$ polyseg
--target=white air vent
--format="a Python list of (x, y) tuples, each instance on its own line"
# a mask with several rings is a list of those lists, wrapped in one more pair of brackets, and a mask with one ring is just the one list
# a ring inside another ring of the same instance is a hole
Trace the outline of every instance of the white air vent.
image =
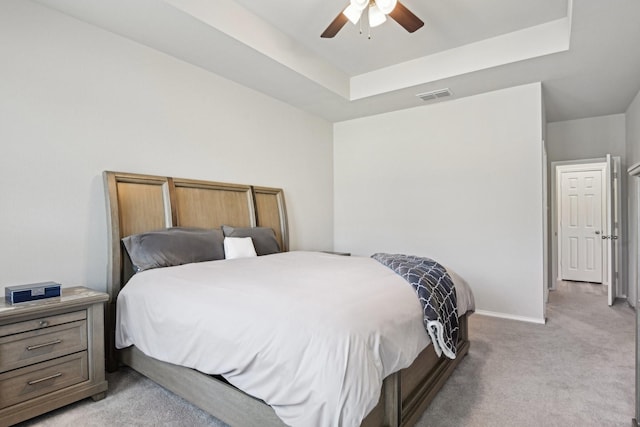
[(420, 98), (424, 101), (428, 101), (433, 100), (440, 98), (452, 96), (453, 94), (449, 88), (443, 88), (445, 89), (441, 89), (423, 93), (417, 94), (416, 96)]

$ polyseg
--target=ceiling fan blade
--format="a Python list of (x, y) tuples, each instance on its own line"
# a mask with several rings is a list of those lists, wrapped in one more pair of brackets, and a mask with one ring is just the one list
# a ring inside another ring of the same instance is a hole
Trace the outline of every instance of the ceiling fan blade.
[(342, 10), (337, 17), (333, 20), (321, 35), (322, 38), (331, 38), (335, 36), (342, 28), (348, 21), (348, 18), (344, 15)]
[(413, 33), (424, 25), (424, 22), (403, 5), (399, 1), (393, 10), (389, 15), (393, 19), (410, 33)]

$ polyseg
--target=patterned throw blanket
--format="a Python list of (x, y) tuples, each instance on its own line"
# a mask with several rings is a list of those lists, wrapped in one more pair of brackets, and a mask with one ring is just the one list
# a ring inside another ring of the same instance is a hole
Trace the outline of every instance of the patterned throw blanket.
[(449, 359), (456, 359), (456, 346), (459, 330), (456, 295), (453, 283), (445, 268), (438, 263), (428, 258), (398, 254), (376, 253), (372, 258), (387, 266), (410, 283), (415, 290), (423, 307), (424, 325), (430, 337), (437, 355), (440, 356), (443, 352)]

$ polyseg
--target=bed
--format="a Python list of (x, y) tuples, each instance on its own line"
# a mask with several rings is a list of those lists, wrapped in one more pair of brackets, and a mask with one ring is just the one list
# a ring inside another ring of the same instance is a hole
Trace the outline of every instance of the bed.
[[(232, 426), (285, 426), (271, 406), (233, 386), (222, 376), (204, 374), (198, 370), (150, 357), (134, 345), (116, 351), (116, 307), (119, 294), (133, 275), (133, 268), (121, 242), (124, 237), (169, 227), (196, 227), (206, 229), (219, 229), (223, 224), (238, 227), (264, 227), (272, 229), (283, 254), (269, 255), (258, 260), (245, 261), (262, 264), (288, 258), (299, 264), (308, 259), (312, 262), (345, 263), (344, 257), (326, 254), (288, 253), (288, 226), (283, 193), (281, 189), (126, 173), (104, 172), (104, 179), (106, 188), (110, 253), (108, 288), (110, 299), (107, 312), (107, 365), (109, 370), (115, 370), (121, 364), (127, 365)], [(377, 402), (362, 421), (362, 426), (409, 426), (415, 423), (456, 366), (468, 351), (467, 312), (460, 316), (456, 359), (438, 358), (430, 344), (420, 352), (409, 366), (385, 376)], [(349, 261), (349, 264), (375, 262), (367, 259)], [(215, 269), (221, 265), (212, 261)]]

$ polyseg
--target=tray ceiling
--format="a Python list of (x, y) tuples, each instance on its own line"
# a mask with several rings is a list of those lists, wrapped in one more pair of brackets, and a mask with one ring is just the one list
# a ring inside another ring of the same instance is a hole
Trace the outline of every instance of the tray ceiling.
[(425, 26), (411, 35), (391, 20), (371, 30), (371, 39), (359, 33), (359, 28), (349, 23), (332, 39), (321, 39), (319, 35), (349, 0), (218, 0), (214, 2), (207, 0), (37, 0), (42, 4), (210, 71), (332, 121), (338, 121), (426, 104), (416, 94), (447, 87), (453, 91), (452, 99), (537, 81), (542, 81), (548, 121), (556, 121), (624, 112), (635, 94), (640, 90), (640, 54), (636, 47), (640, 37), (640, 2), (633, 0), (606, 2), (599, 0), (403, 0), (404, 4), (425, 22)]

